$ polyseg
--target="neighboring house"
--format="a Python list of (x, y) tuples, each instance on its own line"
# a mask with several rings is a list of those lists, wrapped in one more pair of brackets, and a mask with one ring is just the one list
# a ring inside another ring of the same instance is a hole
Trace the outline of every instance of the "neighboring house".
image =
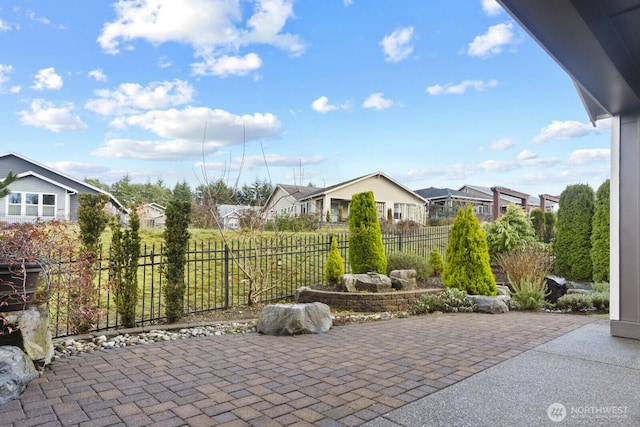
[(138, 214), (140, 222), (140, 227), (156, 228), (160, 228), (164, 227), (166, 218), (166, 213), (165, 215), (166, 208), (157, 203), (150, 203), (138, 207)]
[(241, 205), (219, 205), (217, 209), (220, 221), (220, 225), (225, 229), (240, 229), (240, 220), (244, 214), (248, 211), (253, 211), (260, 212), (262, 208), (260, 207)]
[(0, 154), (0, 179), (4, 179), (9, 172), (14, 172), (19, 178), (8, 186), (11, 192), (7, 197), (0, 199), (0, 221), (15, 222), (22, 222), (33, 221), (38, 218), (45, 219), (56, 219), (68, 221), (76, 221), (79, 204), (78, 194), (106, 194), (109, 198), (109, 202), (105, 208), (108, 214), (114, 215), (118, 214), (124, 216), (127, 212), (123, 205), (108, 192), (66, 175), (40, 163), (13, 152)]
[(492, 198), (480, 195), (471, 194), (467, 192), (460, 191), (447, 188), (440, 188), (431, 187), (414, 191), (428, 201), (428, 213), (429, 219), (434, 219), (451, 217), (455, 217), (459, 209), (471, 205), (476, 216), (480, 219), (487, 219), (490, 217), (493, 200)]
[[(542, 206), (540, 198), (503, 187), (487, 187), (471, 185), (464, 185), (458, 191), (477, 198), (488, 198), (493, 201), (490, 205), (482, 207), (482, 212), (475, 212), (488, 218), (496, 218), (505, 212), (508, 205), (512, 203), (525, 208), (527, 215), (534, 209), (544, 207), (545, 211), (557, 212), (558, 208), (557, 198), (549, 195), (544, 195), (545, 204)], [(497, 193), (500, 209), (497, 213), (494, 208), (496, 194)]]
[(318, 215), (321, 221), (325, 221), (328, 210), (331, 222), (337, 222), (339, 218), (340, 207), (342, 207), (343, 220), (347, 221), (351, 198), (355, 194), (367, 191), (373, 192), (379, 218), (386, 219), (389, 208), (395, 221), (408, 220), (423, 224), (425, 219), (425, 208), (427, 203), (425, 199), (391, 178), (382, 172), (376, 172), (325, 188), (301, 187), (278, 185), (264, 207), (269, 219), (281, 213), (298, 214), (313, 214)]
[(277, 184), (263, 207), (266, 219), (271, 220), (280, 215), (298, 215), (302, 213), (299, 200), (309, 195), (322, 190), (321, 188), (308, 186), (301, 186), (281, 184)]

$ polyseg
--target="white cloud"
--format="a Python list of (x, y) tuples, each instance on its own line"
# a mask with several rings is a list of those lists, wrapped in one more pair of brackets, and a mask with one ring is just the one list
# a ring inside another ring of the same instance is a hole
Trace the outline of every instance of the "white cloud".
[(20, 93), (21, 89), (22, 89), (21, 86), (12, 86), (9, 90), (10, 92), (15, 94)]
[(254, 170), (265, 166), (265, 164), (271, 167), (294, 167), (298, 168), (301, 165), (309, 165), (322, 163), (325, 159), (325, 156), (298, 157), (273, 154), (268, 154), (264, 156), (260, 155), (254, 155), (242, 157), (234, 157), (228, 162), (197, 162), (196, 167), (201, 170), (204, 165), (206, 170), (218, 171), (222, 170), (233, 171), (239, 171), (241, 167), (243, 171)]
[(481, 92), (489, 88), (496, 87), (498, 84), (497, 80), (493, 79), (488, 81), (476, 80), (465, 80), (455, 85), (450, 83), (443, 85), (438, 84), (427, 87), (426, 91), (431, 95), (454, 94), (464, 94), (468, 88), (474, 88), (477, 92)]
[(380, 110), (389, 108), (393, 106), (394, 102), (391, 100), (384, 98), (384, 94), (380, 92), (375, 92), (370, 95), (362, 104), (363, 108)]
[(411, 44), (414, 30), (413, 26), (402, 28), (394, 31), (389, 35), (385, 36), (379, 44), (381, 45), (385, 56), (385, 61), (390, 62), (398, 62), (407, 58), (413, 51), (413, 47)]
[(504, 138), (493, 141), (487, 146), (482, 146), (478, 148), (478, 151), (484, 151), (488, 150), (495, 151), (503, 151), (507, 150), (511, 148), (515, 145), (514, 141), (510, 138)]
[(136, 128), (151, 132), (154, 136), (148, 139), (111, 138), (93, 154), (103, 157), (148, 159), (181, 159), (202, 157), (203, 152), (210, 153), (223, 147), (241, 144), (245, 141), (269, 139), (279, 136), (281, 125), (275, 116), (271, 113), (247, 115), (237, 115), (221, 110), (214, 110), (203, 107), (187, 107), (181, 110), (175, 109), (150, 111), (143, 114), (119, 118), (111, 122), (113, 126), (121, 129)]
[(163, 69), (171, 67), (173, 65), (173, 61), (169, 58), (165, 56), (162, 56), (158, 58), (158, 64), (159, 68)]
[(4, 21), (0, 18), (0, 32), (5, 32), (10, 31), (14, 28), (12, 26)]
[(453, 164), (455, 165), (446, 166), (438, 168), (434, 168), (417, 170), (411, 170), (407, 172), (408, 179), (414, 180), (429, 177), (436, 177), (448, 180), (459, 180), (468, 178), (473, 174), (475, 169), (469, 165), (461, 164)]
[(88, 74), (88, 76), (92, 78), (96, 81), (103, 82), (107, 81), (107, 77), (101, 69), (94, 69), (96, 70), (91, 70)]
[(134, 83), (127, 83), (121, 84), (114, 90), (104, 89), (93, 91), (98, 98), (88, 101), (84, 107), (101, 115), (108, 115), (139, 112), (141, 110), (150, 110), (185, 104), (191, 102), (195, 91), (189, 83), (181, 80), (176, 79), (172, 81), (151, 82), (146, 86)]
[(34, 84), (30, 87), (37, 90), (43, 90), (47, 89), (52, 90), (59, 90), (63, 85), (63, 80), (61, 76), (56, 73), (54, 67), (43, 69), (41, 70), (35, 75)]
[(345, 6), (349, 6), (353, 4), (353, 0), (343, 0), (343, 3)]
[(537, 144), (556, 139), (562, 140), (566, 140), (585, 136), (592, 133), (599, 133), (607, 129), (607, 122), (602, 124), (602, 126), (594, 127), (589, 123), (584, 123), (576, 121), (563, 121), (553, 120), (549, 125), (541, 129), (540, 133), (533, 138), (533, 142)]
[(226, 77), (232, 75), (245, 75), (262, 67), (262, 61), (258, 55), (254, 53), (250, 53), (242, 57), (240, 56), (229, 56), (225, 55), (217, 57), (210, 55), (203, 55), (204, 62), (192, 63), (192, 69), (195, 75), (213, 75), (221, 77)]
[(534, 153), (529, 150), (525, 149), (518, 154), (517, 159), (522, 161), (525, 160), (530, 160), (539, 157)]
[(499, 3), (498, 4), (496, 0), (481, 0), (482, 8), (485, 14), (489, 16), (494, 16), (499, 14), (503, 10)]
[(76, 131), (83, 131), (88, 129), (88, 126), (82, 122), (79, 116), (73, 114), (74, 109), (74, 105), (71, 103), (64, 104), (58, 107), (53, 104), (42, 99), (35, 99), (31, 102), (29, 110), (23, 110), (18, 112), (22, 124), (37, 127), (42, 127), (57, 133), (65, 130)]
[(57, 162), (48, 162), (47, 165), (56, 170), (63, 172), (69, 176), (84, 177), (94, 177), (102, 175), (109, 172), (109, 168), (103, 165), (68, 161), (59, 161)]
[(321, 96), (312, 102), (311, 106), (314, 111), (321, 113), (326, 113), (331, 111), (340, 110), (345, 110), (349, 108), (348, 103), (344, 103), (340, 105), (329, 104), (328, 98), (325, 96)]
[(604, 159), (609, 159), (611, 156), (611, 150), (604, 148), (596, 148), (594, 149), (581, 149), (573, 151), (567, 161), (567, 164), (572, 165), (582, 165), (596, 161)]
[(13, 71), (13, 67), (10, 65), (6, 65), (0, 64), (0, 88), (1, 88), (3, 84), (9, 81), (9, 76)]
[(475, 56), (485, 58), (496, 55), (502, 52), (504, 46), (507, 45), (516, 43), (515, 35), (514, 35), (512, 23), (503, 23), (489, 27), (488, 31), (484, 34), (476, 36), (473, 41), (469, 43), (467, 53), (471, 56)]
[[(223, 69), (229, 58), (243, 58), (244, 62), (229, 69), (253, 70), (257, 63), (255, 54), (238, 55), (238, 50), (252, 44), (263, 44), (270, 45), (297, 55), (304, 53), (305, 47), (297, 35), (282, 32), (287, 20), (293, 17), (293, 0), (250, 0), (254, 12), (245, 20), (243, 16), (243, 6), (240, 1), (220, 0), (182, 0), (178, 2), (155, 0), (121, 0), (113, 5), (118, 18), (105, 24), (97, 41), (103, 50), (112, 54), (120, 53), (121, 44), (141, 39), (153, 44), (161, 44), (167, 42), (176, 42), (191, 45), (194, 50), (194, 56), (204, 60), (193, 65), (195, 72), (210, 70), (207, 64), (213, 65), (222, 62)], [(209, 71), (205, 74), (218, 74)]]

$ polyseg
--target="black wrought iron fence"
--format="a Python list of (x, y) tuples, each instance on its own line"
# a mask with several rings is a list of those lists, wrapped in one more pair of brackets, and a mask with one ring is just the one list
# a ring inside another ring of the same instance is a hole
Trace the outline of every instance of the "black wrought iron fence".
[[(330, 248), (331, 238), (337, 238), (339, 249), (345, 261), (345, 271), (349, 271), (348, 236), (346, 232), (333, 235), (296, 235), (284, 237), (233, 241), (228, 244), (218, 241), (191, 242), (187, 253), (185, 307), (185, 313), (194, 314), (248, 305), (253, 302), (262, 303), (278, 301), (290, 301), (298, 288), (322, 283), (324, 274), (324, 263)], [(156, 244), (144, 247), (139, 260), (138, 280), (139, 294), (137, 314), (137, 325), (142, 326), (153, 325), (165, 320), (164, 279), (162, 272), (165, 263), (163, 245)], [(433, 248), (439, 248), (443, 255), (449, 238), (449, 227), (430, 227), (422, 230), (412, 232), (383, 234), (383, 239), (386, 255), (397, 252), (413, 253), (427, 257)], [(99, 309), (102, 314), (95, 327), (96, 331), (121, 327), (109, 285), (109, 252), (100, 257), (96, 285), (100, 290)], [(69, 317), (69, 310), (64, 305), (65, 298), (58, 295), (49, 302), (50, 306), (52, 328), (55, 336), (69, 335), (73, 330)]]

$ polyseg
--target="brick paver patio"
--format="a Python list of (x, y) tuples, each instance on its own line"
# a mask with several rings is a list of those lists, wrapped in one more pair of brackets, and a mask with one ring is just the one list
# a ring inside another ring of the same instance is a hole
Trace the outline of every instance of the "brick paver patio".
[(445, 314), (396, 319), (335, 327), (326, 334), (289, 337), (264, 336), (256, 334), (220, 336), (176, 341), (95, 352), (54, 362), (41, 377), (33, 381), (19, 399), (0, 406), (0, 425), (29, 426), (108, 426), (115, 425), (138, 426), (152, 425), (163, 426), (280, 426), (284, 425), (347, 426), (359, 425), (394, 409), (419, 399), (588, 323), (607, 321), (584, 316), (544, 313), (511, 312), (503, 315), (473, 314)]

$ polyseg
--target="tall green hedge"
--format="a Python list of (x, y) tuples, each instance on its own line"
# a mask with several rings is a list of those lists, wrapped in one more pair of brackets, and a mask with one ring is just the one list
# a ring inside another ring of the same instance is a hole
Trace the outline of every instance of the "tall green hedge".
[(589, 281), (592, 277), (591, 242), (592, 223), (594, 212), (595, 198), (593, 189), (588, 184), (575, 184), (569, 186), (561, 193), (558, 213), (557, 230), (554, 241), (555, 269), (556, 274), (569, 280), (576, 281)]
[(530, 220), (537, 238), (540, 242), (544, 241), (545, 218), (544, 211), (538, 208), (534, 208), (530, 213)]
[(189, 202), (174, 199), (168, 203), (165, 212), (166, 217), (164, 234), (166, 263), (163, 272), (166, 279), (164, 290), (167, 322), (172, 323), (178, 320), (182, 317), (184, 308), (184, 295), (186, 290), (185, 277), (186, 254), (188, 247), (189, 234), (188, 229), (190, 210), (191, 206)]
[(383, 245), (380, 225), (379, 221), (373, 192), (369, 191), (367, 192), (359, 193), (352, 196), (349, 212), (349, 256), (352, 273), (357, 274), (361, 273), (374, 272), (382, 274), (386, 274), (386, 265), (387, 263)]
[(591, 237), (592, 248), (590, 253), (592, 262), (593, 274), (593, 280), (597, 282), (609, 282), (610, 270), (610, 193), (610, 180), (606, 180), (597, 190)]
[(442, 276), (442, 280), (445, 286), (458, 288), (465, 291), (469, 294), (480, 295), (495, 295), (497, 290), (495, 278), (491, 270), (489, 253), (486, 236), (473, 212), (469, 205), (466, 209), (460, 208), (452, 226), (446, 252), (446, 260)]
[(131, 328), (136, 326), (136, 310), (138, 299), (138, 268), (141, 245), (141, 239), (139, 233), (140, 224), (137, 209), (133, 209), (129, 219), (129, 228), (123, 230), (120, 219), (116, 217), (112, 218), (111, 227), (112, 233), (110, 263), (110, 283), (113, 293), (113, 300), (124, 327)]

